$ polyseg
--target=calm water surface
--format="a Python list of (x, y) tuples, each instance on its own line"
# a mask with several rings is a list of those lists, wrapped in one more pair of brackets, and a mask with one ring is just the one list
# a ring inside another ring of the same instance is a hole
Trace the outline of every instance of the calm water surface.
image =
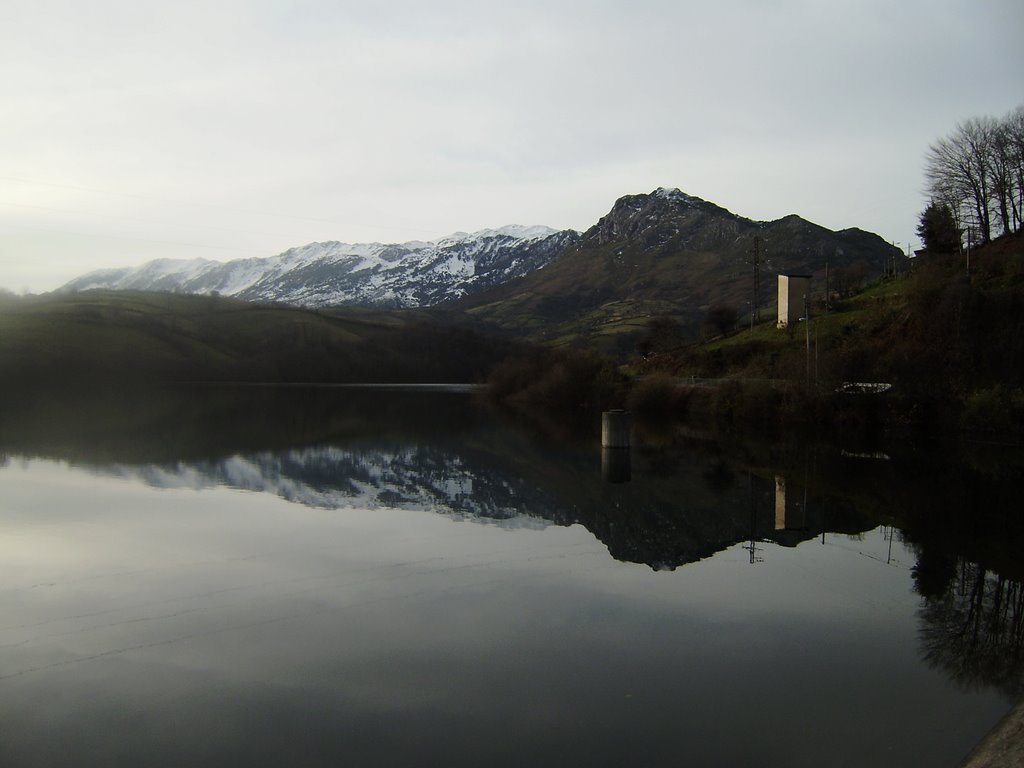
[(1011, 503), (1020, 470), (995, 471), (987, 461), (953, 464), (837, 448), (753, 448), (645, 433), (626, 464), (604, 461), (594, 439), (514, 426), (477, 408), (466, 394), (246, 389), (9, 405), (2, 413), (0, 488), (0, 764), (5, 766), (178, 765), (663, 765), (856, 766), (955, 765), (1021, 693), (1022, 596), (1016, 554), (1021, 537)]

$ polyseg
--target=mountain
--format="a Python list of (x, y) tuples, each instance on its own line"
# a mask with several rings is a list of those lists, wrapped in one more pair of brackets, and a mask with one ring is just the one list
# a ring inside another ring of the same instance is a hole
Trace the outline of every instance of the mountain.
[(876, 235), (854, 228), (835, 232), (793, 215), (768, 223), (741, 217), (717, 205), (674, 189), (660, 188), (650, 193), (625, 196), (616, 201), (611, 210), (544, 269), (460, 301), (457, 306), (477, 319), (511, 332), (551, 343), (587, 344), (611, 351), (630, 350), (654, 317), (669, 317), (678, 323), (685, 338), (697, 338), (709, 309), (717, 305), (733, 308), (742, 320), (748, 319), (752, 294), (755, 239), (760, 256), (760, 290), (757, 298), (762, 318), (772, 318), (777, 294), (777, 274), (811, 274), (813, 295), (824, 295), (826, 262), (829, 266), (832, 286), (881, 274), (901, 252)]
[(133, 289), (230, 296), (250, 301), (279, 302), (309, 307), (352, 305), (389, 309), (445, 306), (439, 313), (452, 322), (470, 320), (505, 333), (547, 343), (590, 346), (612, 353), (632, 352), (655, 318), (667, 318), (678, 327), (681, 341), (697, 340), (713, 309), (725, 309), (746, 322), (753, 305), (753, 253), (759, 253), (760, 283), (756, 305), (763, 320), (774, 316), (777, 274), (812, 274), (812, 297), (824, 297), (826, 264), (832, 288), (845, 290), (892, 267), (902, 253), (879, 237), (859, 229), (829, 230), (793, 214), (774, 221), (755, 221), (676, 189), (659, 188), (648, 194), (627, 195), (616, 201), (610, 211), (582, 235), (572, 230), (514, 226), (453, 235), (436, 241), (395, 244), (312, 243), (274, 256), (221, 263), (204, 260), (156, 260), (135, 269), (100, 270), (71, 281), (60, 290)]
[(188, 260), (158, 259), (135, 268), (97, 270), (69, 282), (58, 290), (65, 292), (99, 289), (134, 289), (196, 294), (216, 293), (251, 301), (276, 301), (310, 307), (321, 307), (342, 304), (394, 308), (431, 306), (468, 295), (540, 269), (579, 238), (573, 230), (558, 231), (547, 227), (513, 225), (469, 234), (460, 232), (433, 242), (412, 241), (400, 244), (351, 244), (336, 242), (313, 243), (292, 249), (274, 257), (242, 259), (225, 263), (201, 259)]

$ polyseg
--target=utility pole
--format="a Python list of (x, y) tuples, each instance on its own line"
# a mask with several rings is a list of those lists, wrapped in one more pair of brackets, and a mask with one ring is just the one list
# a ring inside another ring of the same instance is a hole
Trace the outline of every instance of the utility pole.
[(968, 244), (966, 258), (966, 272), (968, 279), (970, 276), (970, 256), (972, 247), (972, 243), (973, 227), (968, 226), (967, 231), (967, 236)]
[(760, 321), (759, 308), (760, 278), (760, 237), (755, 234), (753, 246), (753, 275), (752, 298), (752, 324), (754, 319)]
[(824, 259), (825, 271), (825, 284), (824, 307), (824, 311), (826, 315), (828, 314), (829, 292), (828, 294), (829, 278), (829, 259), (825, 252), (825, 246), (823, 243), (819, 245), (819, 258)]
[(809, 334), (810, 322), (808, 298), (805, 293), (803, 297), (804, 310), (805, 334), (806, 369), (806, 385), (809, 389), (810, 381), (810, 338)]
[(814, 379), (816, 390), (819, 386), (818, 347), (818, 329), (815, 325), (814, 357)]
[(759, 557), (756, 553), (761, 549), (757, 545), (757, 503), (752, 473), (748, 469), (748, 487), (750, 506), (750, 536), (749, 545), (743, 547), (749, 550), (749, 562), (752, 564), (763, 562), (763, 557)]
[[(830, 298), (830, 284), (828, 267), (826, 270), (826, 311), (827, 313), (827, 308)], [(841, 263), (840, 257), (844, 255), (842, 248), (836, 245), (835, 256), (837, 263)]]

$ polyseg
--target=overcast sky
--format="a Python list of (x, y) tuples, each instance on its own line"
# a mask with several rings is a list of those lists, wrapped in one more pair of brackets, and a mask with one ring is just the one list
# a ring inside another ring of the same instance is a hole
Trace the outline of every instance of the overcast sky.
[(0, 287), (43, 292), (93, 268), (135, 265), (156, 257), (227, 259), (269, 255), (316, 240), (399, 242), (516, 223), (587, 229), (622, 195), (675, 186), (750, 218), (768, 220), (795, 213), (830, 228), (862, 227), (907, 247), (923, 204), (922, 159), (928, 145), (968, 117), (1004, 114), (1024, 101), (1024, 3), (1019, 0), (701, 0), (569, 0), (223, 1), (0, 0)]

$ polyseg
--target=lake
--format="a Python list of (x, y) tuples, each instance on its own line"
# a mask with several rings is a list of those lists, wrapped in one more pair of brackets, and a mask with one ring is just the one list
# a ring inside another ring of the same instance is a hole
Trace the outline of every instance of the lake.
[(747, 443), (640, 426), (632, 452), (601, 456), (598, 424), (519, 423), (480, 405), (466, 392), (390, 389), (245, 387), (57, 398), (7, 397), (0, 410), (0, 764), (5, 766), (218, 765), (564, 765), (955, 766), (1023, 692), (1024, 602), (1018, 553), (1024, 538), (1017, 502), (1022, 467), (1003, 450)]

